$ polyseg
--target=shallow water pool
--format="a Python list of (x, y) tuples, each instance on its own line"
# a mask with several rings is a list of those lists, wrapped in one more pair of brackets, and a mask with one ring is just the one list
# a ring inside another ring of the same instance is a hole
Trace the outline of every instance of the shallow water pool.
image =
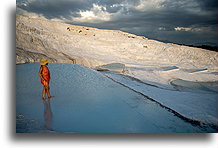
[(158, 104), (135, 92), (109, 79), (100, 73), (91, 69), (79, 65), (51, 63), (48, 67), (49, 67), (51, 74), (51, 83), (50, 81), (51, 94), (56, 97), (45, 101), (41, 100), (42, 86), (37, 74), (40, 66), (39, 63), (33, 63), (31, 64), (16, 65), (16, 101), (17, 125), (16, 129), (18, 133), (52, 132), (59, 133), (175, 133), (180, 132), (184, 133), (197, 132), (216, 132), (215, 130), (207, 126), (201, 126), (192, 124), (180, 118), (168, 110), (162, 107)]

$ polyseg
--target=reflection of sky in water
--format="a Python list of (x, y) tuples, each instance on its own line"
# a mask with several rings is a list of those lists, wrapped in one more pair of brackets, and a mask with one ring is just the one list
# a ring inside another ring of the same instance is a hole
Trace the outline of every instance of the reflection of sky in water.
[(44, 120), (46, 129), (51, 130), (52, 130), (52, 112), (50, 104), (50, 98), (49, 100), (45, 101), (47, 100), (43, 101), (44, 105)]
[(192, 73), (196, 72), (200, 72), (208, 70), (209, 69), (206, 68), (202, 69), (181, 69), (182, 71)]
[(179, 80), (175, 80), (171, 81), (171, 83), (177, 90), (184, 91), (196, 92), (201, 93), (217, 93), (218, 84), (217, 81), (211, 82), (195, 82), (183, 80), (177, 79)]
[(41, 125), (56, 132), (67, 132), (71, 133), (75, 132), (82, 133), (106, 133), (110, 132), (115, 133), (120, 132), (118, 133), (134, 132), (138, 133), (143, 132), (156, 132), (160, 133), (165, 132), (204, 132), (213, 131), (211, 128), (201, 128), (190, 124), (177, 117), (172, 113), (140, 95), (112, 81), (96, 71), (78, 65), (64, 64), (49, 64), (49, 68), (51, 72), (51, 82), (50, 86), (51, 90), (51, 95), (56, 96), (49, 101), (44, 102), (41, 98), (42, 87), (37, 74), (39, 69), (39, 63), (31, 64), (18, 65), (16, 68), (16, 100), (17, 114), (22, 114), (27, 118), (36, 120)]

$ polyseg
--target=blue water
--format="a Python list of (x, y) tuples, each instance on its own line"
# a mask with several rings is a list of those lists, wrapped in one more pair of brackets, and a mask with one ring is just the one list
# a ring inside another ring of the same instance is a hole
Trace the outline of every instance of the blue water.
[(183, 80), (177, 79), (178, 80), (174, 80), (169, 83), (174, 86), (177, 90), (184, 91), (198, 92), (201, 93), (216, 93), (217, 95), (218, 87), (218, 83), (217, 81), (211, 82), (195, 82)]
[(16, 65), (16, 94), (17, 132), (20, 133), (46, 132), (69, 133), (175, 133), (180, 132), (184, 133), (195, 132), (216, 132), (215, 130), (207, 126), (198, 126), (185, 121), (163, 107), (139, 94), (109, 79), (100, 73), (88, 68), (79, 65), (67, 64), (49, 64), (49, 68), (51, 73), (51, 82), (50, 86), (51, 90), (51, 95), (56, 96), (50, 100), (44, 101), (41, 99), (42, 87), (39, 78), (37, 74), (39, 69), (39, 63), (33, 63), (31, 64)]

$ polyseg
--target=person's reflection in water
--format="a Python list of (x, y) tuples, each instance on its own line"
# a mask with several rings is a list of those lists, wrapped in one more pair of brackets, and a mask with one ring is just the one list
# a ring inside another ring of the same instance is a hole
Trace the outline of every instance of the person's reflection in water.
[(43, 99), (44, 105), (44, 117), (45, 125), (46, 129), (51, 130), (52, 130), (52, 113), (50, 103), (50, 99), (46, 100), (48, 101), (44, 100)]

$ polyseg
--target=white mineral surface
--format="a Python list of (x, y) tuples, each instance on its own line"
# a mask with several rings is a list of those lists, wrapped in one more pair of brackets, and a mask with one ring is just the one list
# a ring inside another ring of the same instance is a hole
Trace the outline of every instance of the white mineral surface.
[(94, 28), (72, 25), (50, 20), (37, 18), (32, 18), (16, 15), (16, 64), (32, 62), (39, 62), (42, 58), (46, 58), (52, 62), (63, 63), (69, 63), (78, 64), (101, 71), (112, 71), (110, 72), (102, 72), (107, 76), (115, 81), (120, 83), (128, 87), (149, 97), (163, 105), (188, 118), (215, 125), (217, 125), (217, 75), (218, 71), (217, 64), (217, 52), (203, 49), (167, 43), (163, 43), (158, 41), (148, 39), (148, 38), (131, 34), (117, 30), (105, 30)]

